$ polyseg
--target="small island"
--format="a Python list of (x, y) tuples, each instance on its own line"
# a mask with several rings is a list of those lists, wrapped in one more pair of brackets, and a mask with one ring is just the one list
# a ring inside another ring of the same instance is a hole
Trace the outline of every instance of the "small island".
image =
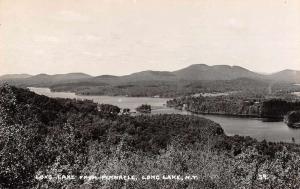
[(298, 111), (292, 111), (288, 112), (286, 116), (284, 117), (284, 121), (289, 127), (296, 128), (300, 128), (300, 110), (296, 110)]
[(151, 113), (151, 105), (143, 104), (135, 109), (137, 110), (137, 111), (141, 113), (148, 113), (146, 114)]

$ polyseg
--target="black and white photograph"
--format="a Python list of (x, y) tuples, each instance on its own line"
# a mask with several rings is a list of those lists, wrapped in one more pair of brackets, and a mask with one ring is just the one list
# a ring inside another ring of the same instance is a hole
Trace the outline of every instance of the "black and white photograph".
[(0, 189), (295, 189), (300, 188), (300, 0), (0, 0)]

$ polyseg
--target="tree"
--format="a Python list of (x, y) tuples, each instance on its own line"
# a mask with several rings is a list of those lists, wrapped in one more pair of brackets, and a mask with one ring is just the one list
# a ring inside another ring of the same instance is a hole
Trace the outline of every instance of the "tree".
[(289, 126), (292, 127), (297, 127), (297, 124), (299, 128), (300, 120), (300, 111), (290, 111), (284, 118), (285, 123)]
[(108, 104), (102, 104), (98, 105), (98, 110), (100, 113), (102, 115), (106, 117), (113, 117), (117, 116), (120, 112), (120, 108), (116, 106)]
[(135, 109), (137, 110), (137, 111), (141, 113), (151, 113), (151, 105), (143, 104)]
[(34, 133), (37, 133), (37, 129), (40, 125), (36, 120), (32, 120), (30, 124), (23, 125), (24, 120), (22, 120), (22, 113), (27, 114), (21, 111), (21, 107), (18, 105), (16, 97), (11, 87), (5, 85), (2, 87), (0, 87), (0, 188), (26, 188), (34, 184), (33, 178), (36, 170), (39, 165), (38, 162), (39, 161), (35, 153), (40, 149), (37, 147), (32, 149), (38, 136)]
[(122, 114), (125, 115), (129, 115), (130, 113), (130, 109), (129, 108), (125, 108), (122, 110)]

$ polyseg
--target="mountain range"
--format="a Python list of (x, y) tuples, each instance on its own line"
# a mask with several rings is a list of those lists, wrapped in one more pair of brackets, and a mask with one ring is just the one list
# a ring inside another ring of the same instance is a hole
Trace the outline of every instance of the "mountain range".
[(122, 76), (105, 75), (97, 76), (96, 77), (83, 73), (79, 73), (57, 74), (53, 75), (43, 74), (34, 75), (22, 74), (12, 74), (0, 76), (0, 81), (4, 81), (19, 85), (30, 86), (48, 86), (60, 84), (70, 84), (83, 83), (97, 85), (97, 84), (101, 85), (105, 83), (109, 84), (118, 83), (122, 83), (140, 81), (183, 81), (181, 80), (190, 81), (203, 81), (226, 80), (231, 80), (241, 78), (259, 79), (277, 82), (300, 83), (300, 71), (292, 70), (285, 70), (271, 74), (260, 74), (238, 66), (218, 65), (210, 66), (203, 64), (195, 64), (173, 72), (167, 71), (155, 71), (149, 70)]

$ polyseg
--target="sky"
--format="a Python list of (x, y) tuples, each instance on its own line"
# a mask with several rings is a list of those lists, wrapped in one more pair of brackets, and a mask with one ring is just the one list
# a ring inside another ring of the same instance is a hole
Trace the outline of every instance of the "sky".
[(45, 73), (50, 74), (76, 72), (83, 72), (93, 75), (111, 74), (116, 75), (123, 75), (144, 70), (174, 71), (195, 64), (219, 65), (221, 64), (242, 66), (253, 71), (265, 73), (270, 73), (286, 69), (293, 69), (300, 70), (300, 0), (0, 0), (0, 74), (24, 73), (33, 74)]

